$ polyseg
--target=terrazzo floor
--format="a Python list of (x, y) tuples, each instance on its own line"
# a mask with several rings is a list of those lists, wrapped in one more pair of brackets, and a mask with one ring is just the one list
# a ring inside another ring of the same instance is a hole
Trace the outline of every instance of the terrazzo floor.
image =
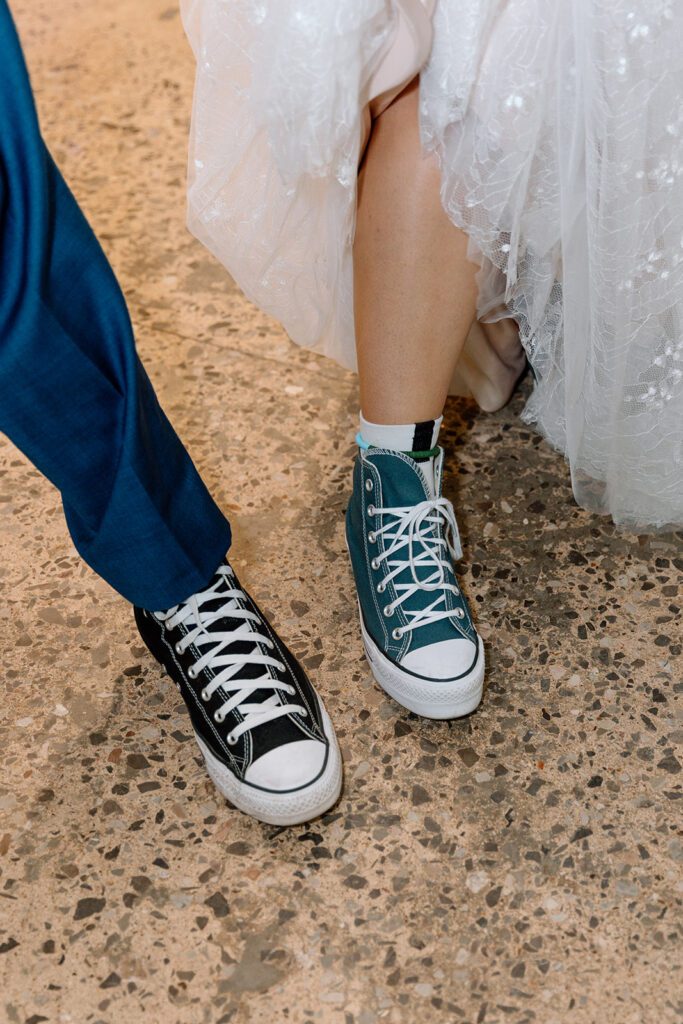
[(681, 686), (681, 537), (626, 535), (574, 505), (564, 461), (518, 420), (523, 394), (500, 414), (485, 416), (464, 400), (450, 400), (444, 434), (450, 456), (446, 490), (460, 512), (465, 538), (465, 582), (488, 646), (488, 687), (479, 713), (456, 723), (423, 722), (386, 699), (373, 683), (362, 653), (342, 531), (357, 406), (356, 379), (326, 360), (293, 347), (279, 326), (252, 307), (184, 227), (184, 170), (194, 65), (172, 0), (120, 0), (104, 6), (77, 0), (15, 0), (12, 5), (23, 38), (47, 141), (102, 240), (129, 299), (141, 351), (163, 402), (236, 531), (235, 566), (313, 674), (336, 724), (347, 768), (344, 795), (332, 812), (307, 827), (276, 829), (248, 820), (220, 800), (200, 765), (180, 698), (137, 639), (129, 607), (77, 559), (64, 525), (58, 495), (8, 442), (0, 437), (0, 598), (2, 682), (0, 824), (0, 1019), (11, 1024), (248, 1024), (412, 1024), (444, 1021), (459, 1024), (663, 1024), (683, 1020), (681, 964), (681, 727), (673, 701)]

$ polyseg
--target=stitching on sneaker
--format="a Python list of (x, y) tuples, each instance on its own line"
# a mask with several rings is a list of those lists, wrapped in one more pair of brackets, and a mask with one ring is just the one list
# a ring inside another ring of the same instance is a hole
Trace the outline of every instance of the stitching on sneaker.
[[(389, 647), (389, 638), (382, 610), (379, 605), (373, 577), (371, 574), (366, 525), (367, 513), (364, 467), (368, 466), (381, 496), (381, 479), (379, 473), (373, 463), (364, 456), (361, 456), (361, 495), (362, 517), (361, 531), (363, 537), (366, 571), (368, 575), (373, 602), (384, 637), (384, 646)], [(374, 505), (374, 501), (369, 503)]]

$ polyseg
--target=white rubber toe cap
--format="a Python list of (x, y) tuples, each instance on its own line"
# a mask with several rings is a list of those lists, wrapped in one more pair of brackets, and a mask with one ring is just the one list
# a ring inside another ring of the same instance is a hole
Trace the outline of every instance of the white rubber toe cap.
[(421, 678), (442, 680), (455, 678), (467, 672), (471, 669), (477, 655), (477, 646), (471, 640), (458, 638), (439, 642), (408, 652), (400, 663), (401, 667)]
[(295, 789), (310, 783), (321, 773), (325, 759), (326, 744), (315, 740), (302, 740), (285, 744), (272, 749), (260, 757), (248, 768), (244, 777), (246, 782), (274, 792), (280, 792)]

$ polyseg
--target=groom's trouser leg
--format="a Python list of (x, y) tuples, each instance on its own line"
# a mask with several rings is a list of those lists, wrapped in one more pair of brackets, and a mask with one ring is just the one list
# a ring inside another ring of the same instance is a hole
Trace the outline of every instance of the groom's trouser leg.
[(5, 0), (0, 0), (0, 428), (61, 491), (67, 522), (78, 552), (94, 569), (131, 602), (156, 610), (176, 604), (207, 583), (230, 545), (230, 527), (211, 498), (159, 404), (137, 355), (126, 305), (112, 271), (96, 239), (43, 143), (22, 53)]

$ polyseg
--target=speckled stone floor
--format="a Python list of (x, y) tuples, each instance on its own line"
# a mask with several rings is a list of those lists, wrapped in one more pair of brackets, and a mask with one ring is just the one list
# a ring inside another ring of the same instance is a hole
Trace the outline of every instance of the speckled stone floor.
[(157, 1024), (365, 1024), (451, 1021), (466, 1024), (664, 1024), (683, 1019), (681, 967), (681, 730), (673, 703), (681, 682), (680, 591), (683, 573), (680, 537), (631, 537), (575, 507), (563, 461), (518, 421), (521, 396), (503, 413), (486, 417), (458, 399), (448, 405), (446, 443), (453, 450), (446, 487), (461, 513), (466, 541), (466, 583), (489, 647), (488, 689), (478, 714), (453, 724), (419, 721), (377, 691), (362, 655), (342, 532), (355, 424), (356, 382), (335, 365), (292, 347), (279, 327), (248, 304), (184, 228), (184, 166), (193, 66), (173, 0), (121, 0), (105, 5), (76, 0), (14, 0), (47, 139), (98, 232), (128, 295), (142, 351), (162, 399), (237, 532), (235, 563), (315, 677), (339, 730), (346, 766), (345, 794), (332, 813), (307, 827), (278, 831), (233, 812), (215, 793), (200, 765), (180, 699), (137, 640), (129, 608), (78, 560), (65, 530), (57, 494), (8, 443), (0, 438), (0, 618), (2, 622), (2, 786), (0, 793), (0, 1019), (15, 1024)]

